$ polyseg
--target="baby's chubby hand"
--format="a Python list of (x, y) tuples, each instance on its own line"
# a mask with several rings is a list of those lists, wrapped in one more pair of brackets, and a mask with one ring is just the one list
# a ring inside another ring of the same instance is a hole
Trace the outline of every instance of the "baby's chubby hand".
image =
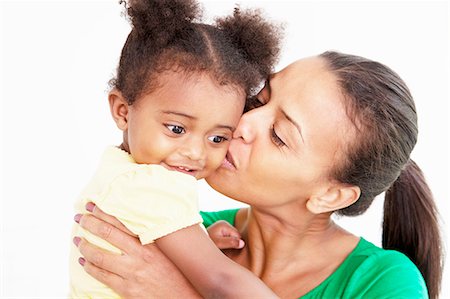
[(210, 237), (219, 249), (241, 249), (245, 246), (245, 242), (241, 238), (241, 236), (237, 229), (227, 222), (222, 220), (216, 222), (207, 228), (208, 233)]

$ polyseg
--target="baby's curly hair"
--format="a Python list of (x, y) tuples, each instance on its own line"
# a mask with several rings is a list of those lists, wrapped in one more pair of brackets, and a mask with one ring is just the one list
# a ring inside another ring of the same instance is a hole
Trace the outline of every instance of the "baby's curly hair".
[(195, 0), (131, 0), (119, 2), (126, 6), (126, 13), (133, 27), (122, 50), (116, 77), (110, 81), (110, 87), (118, 89), (129, 103), (133, 104), (138, 98), (153, 91), (158, 85), (158, 74), (168, 70), (181, 71), (187, 73), (206, 73), (216, 80), (218, 84), (238, 88), (250, 96), (254, 94), (261, 83), (272, 72), (280, 51), (280, 42), (282, 34), (281, 26), (275, 25), (265, 20), (259, 10), (241, 10), (238, 6), (234, 10), (233, 15), (215, 20), (215, 24), (210, 25), (201, 22), (202, 11)]

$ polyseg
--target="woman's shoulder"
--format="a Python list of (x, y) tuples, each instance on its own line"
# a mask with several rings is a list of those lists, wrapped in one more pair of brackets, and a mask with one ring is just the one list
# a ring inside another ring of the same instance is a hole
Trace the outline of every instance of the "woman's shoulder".
[(333, 295), (334, 297), (345, 298), (428, 298), (427, 290), (421, 274), (418, 269), (410, 259), (402, 253), (394, 250), (388, 250), (378, 247), (362, 238), (357, 246), (349, 255), (336, 271), (321, 284), (309, 293), (304, 296), (304, 298), (323, 298)]
[(360, 270), (367, 270), (377, 272), (385, 272), (390, 269), (402, 270), (403, 269), (415, 275), (421, 275), (415, 264), (404, 254), (395, 250), (389, 250), (381, 248), (368, 241), (363, 238), (361, 238), (357, 246), (347, 258), (349, 264), (354, 266)]
[(368, 296), (380, 298), (428, 298), (427, 291), (423, 277), (415, 264), (403, 253), (393, 250), (388, 250), (378, 247), (362, 238), (351, 256), (349, 256), (349, 264), (356, 269), (349, 279), (350, 284), (357, 285), (365, 291)]

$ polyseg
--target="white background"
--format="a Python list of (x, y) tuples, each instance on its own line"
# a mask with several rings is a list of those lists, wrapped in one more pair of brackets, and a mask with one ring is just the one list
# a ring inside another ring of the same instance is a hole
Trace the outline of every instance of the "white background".
[[(67, 294), (69, 238), (73, 215), (72, 206), (78, 193), (91, 176), (101, 153), (106, 145), (120, 143), (121, 135), (110, 118), (106, 98), (108, 81), (114, 74), (121, 48), (129, 31), (129, 25), (121, 15), (122, 8), (114, 1), (80, 1), (26, 2), (0, 2), (1, 37), (0, 42), (1, 107), (0, 138), (2, 155), (1, 170), (1, 275), (0, 296), (7, 298), (62, 298)], [(242, 6), (262, 7), (271, 18), (285, 23), (287, 31), (282, 58), (277, 71), (296, 59), (332, 49), (364, 56), (383, 62), (398, 72), (408, 84), (415, 98), (420, 122), (419, 142), (412, 155), (427, 175), (443, 219), (449, 208), (449, 129), (448, 125), (449, 77), (449, 18), (448, 5), (445, 1), (383, 2), (355, 1), (351, 2), (289, 1), (241, 1)], [(349, 230), (379, 245), (381, 234), (380, 227), (382, 199), (378, 199), (366, 214), (355, 219), (343, 219), (337, 220)], [(202, 209), (211, 210), (240, 206), (235, 202), (225, 199), (211, 191), (202, 183)], [(231, 13), (234, 1), (203, 1), (207, 17)], [(443, 283), (444, 287), (442, 298), (450, 298), (448, 287), (450, 280), (447, 274)], [(443, 234), (449, 230), (444, 218)]]

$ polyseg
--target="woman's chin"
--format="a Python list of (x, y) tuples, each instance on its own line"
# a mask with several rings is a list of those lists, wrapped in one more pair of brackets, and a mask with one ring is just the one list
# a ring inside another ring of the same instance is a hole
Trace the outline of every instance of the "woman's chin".
[(234, 176), (233, 172), (226, 168), (221, 167), (215, 171), (205, 179), (208, 184), (215, 190), (225, 195), (227, 195), (228, 191), (231, 187), (235, 185), (236, 184), (231, 182), (231, 178)]

